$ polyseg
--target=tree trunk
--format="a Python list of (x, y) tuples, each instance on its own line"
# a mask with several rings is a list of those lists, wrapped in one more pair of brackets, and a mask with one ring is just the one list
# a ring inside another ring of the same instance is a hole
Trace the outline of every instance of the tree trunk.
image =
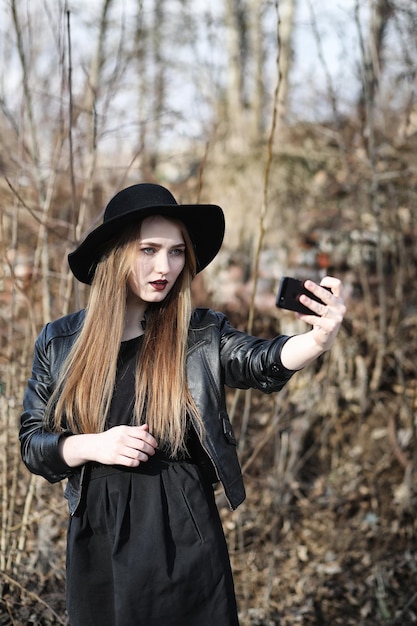
[(255, 142), (259, 140), (263, 133), (265, 125), (265, 104), (266, 96), (265, 92), (264, 75), (265, 48), (264, 43), (264, 34), (262, 24), (263, 4), (263, 0), (250, 0), (249, 7), (249, 28), (250, 54), (252, 61), (253, 75), (251, 88), (248, 89), (248, 97), (251, 114), (250, 127), (251, 140)]
[(281, 0), (279, 7), (279, 23), (278, 27), (279, 49), (278, 66), (279, 80), (277, 106), (276, 129), (276, 135), (277, 139), (281, 138), (285, 123), (290, 87), (290, 75), (292, 66), (293, 52), (292, 44), (294, 24), (294, 18), (297, 0)]
[(244, 89), (244, 78), (248, 53), (247, 46), (247, 15), (244, 0), (226, 0), (225, 7), (226, 12), (225, 21), (228, 54), (225, 99), (223, 112), (225, 124), (224, 132), (227, 137), (228, 147), (235, 151), (240, 151), (247, 143), (247, 136), (245, 120), (246, 107)]
[(371, 7), (370, 21), (368, 41), (366, 45), (364, 64), (365, 73), (363, 87), (361, 91), (358, 103), (358, 112), (363, 128), (366, 123), (366, 97), (373, 104), (378, 89), (383, 63), (384, 37), (389, 20), (393, 13), (394, 9), (390, 0), (373, 0)]

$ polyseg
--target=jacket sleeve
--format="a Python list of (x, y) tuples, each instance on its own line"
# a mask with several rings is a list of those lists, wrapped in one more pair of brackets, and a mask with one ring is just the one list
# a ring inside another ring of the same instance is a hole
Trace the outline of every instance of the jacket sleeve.
[(47, 430), (44, 422), (46, 406), (54, 388), (54, 382), (52, 378), (47, 337), (47, 325), (42, 331), (35, 344), (32, 372), (24, 394), (23, 406), (24, 410), (21, 416), (19, 438), (21, 445), (21, 454), (24, 463), (31, 472), (42, 476), (52, 483), (63, 479), (75, 471), (64, 462), (59, 452), (59, 442), (62, 436), (68, 436), (69, 432), (54, 433)]
[(254, 388), (266, 393), (279, 392), (295, 372), (294, 370), (289, 370), (282, 365), (281, 358), (282, 347), (290, 336), (280, 335), (271, 340), (258, 338), (237, 330), (230, 325), (226, 317), (221, 320), (221, 357), (225, 380), (225, 384), (231, 387), (246, 389)]

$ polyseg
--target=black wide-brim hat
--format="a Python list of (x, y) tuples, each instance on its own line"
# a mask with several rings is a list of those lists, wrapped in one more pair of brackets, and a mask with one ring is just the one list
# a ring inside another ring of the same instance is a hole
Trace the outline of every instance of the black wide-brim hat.
[(142, 183), (125, 188), (116, 194), (110, 201), (105, 210), (102, 224), (89, 233), (77, 249), (68, 255), (68, 260), (71, 271), (78, 280), (91, 285), (97, 264), (109, 248), (116, 235), (126, 228), (152, 215), (161, 215), (168, 218), (177, 219), (184, 223), (192, 241), (197, 259), (197, 272), (202, 271), (216, 256), (222, 244), (225, 230), (225, 223), (223, 210), (218, 205), (204, 204), (178, 204), (171, 192), (162, 186), (156, 184)]

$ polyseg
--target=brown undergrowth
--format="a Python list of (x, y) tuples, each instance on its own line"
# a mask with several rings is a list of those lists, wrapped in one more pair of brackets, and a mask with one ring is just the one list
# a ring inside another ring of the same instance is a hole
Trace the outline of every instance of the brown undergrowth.
[[(416, 621), (417, 609), (414, 584), (416, 573), (416, 493), (413, 466), (402, 466), (401, 458), (412, 459), (411, 439), (404, 424), (396, 422), (395, 432), (390, 432), (390, 417), (402, 415), (401, 391), (396, 380), (385, 379), (385, 388), (370, 399), (365, 413), (361, 412), (358, 400), (345, 400), (335, 380), (337, 354), (323, 357), (321, 362), (294, 377), (286, 389), (275, 397), (251, 394), (251, 417), (246, 432), (242, 433), (245, 396), (229, 392), (230, 403), (236, 402), (234, 422), (237, 432), (246, 442), (241, 454), (248, 499), (237, 511), (230, 513), (219, 492), (219, 506), (230, 550), (243, 626), (340, 624), (344, 625), (411, 624)], [(11, 541), (24, 530), (25, 541), (8, 547), (9, 563), (2, 576), (0, 611), (0, 624), (39, 625), (65, 624), (64, 571), (66, 512), (61, 485), (50, 486), (41, 479), (32, 479), (20, 468), (16, 468), (19, 484), (16, 493), (15, 527), (8, 530)], [(343, 330), (340, 340), (342, 352), (346, 353), (349, 341), (348, 332)], [(33, 487), (33, 505), (24, 518), (28, 492)], [(264, 316), (262, 322), (264, 332), (268, 321)], [(409, 394), (416, 382), (410, 381)]]

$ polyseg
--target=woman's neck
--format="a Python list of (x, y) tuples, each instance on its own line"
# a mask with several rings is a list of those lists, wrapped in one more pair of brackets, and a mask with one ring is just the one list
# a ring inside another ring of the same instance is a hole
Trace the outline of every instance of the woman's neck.
[(128, 300), (126, 306), (126, 312), (122, 337), (122, 341), (127, 341), (143, 334), (144, 330), (144, 324), (146, 307), (145, 303), (137, 301), (133, 302)]

